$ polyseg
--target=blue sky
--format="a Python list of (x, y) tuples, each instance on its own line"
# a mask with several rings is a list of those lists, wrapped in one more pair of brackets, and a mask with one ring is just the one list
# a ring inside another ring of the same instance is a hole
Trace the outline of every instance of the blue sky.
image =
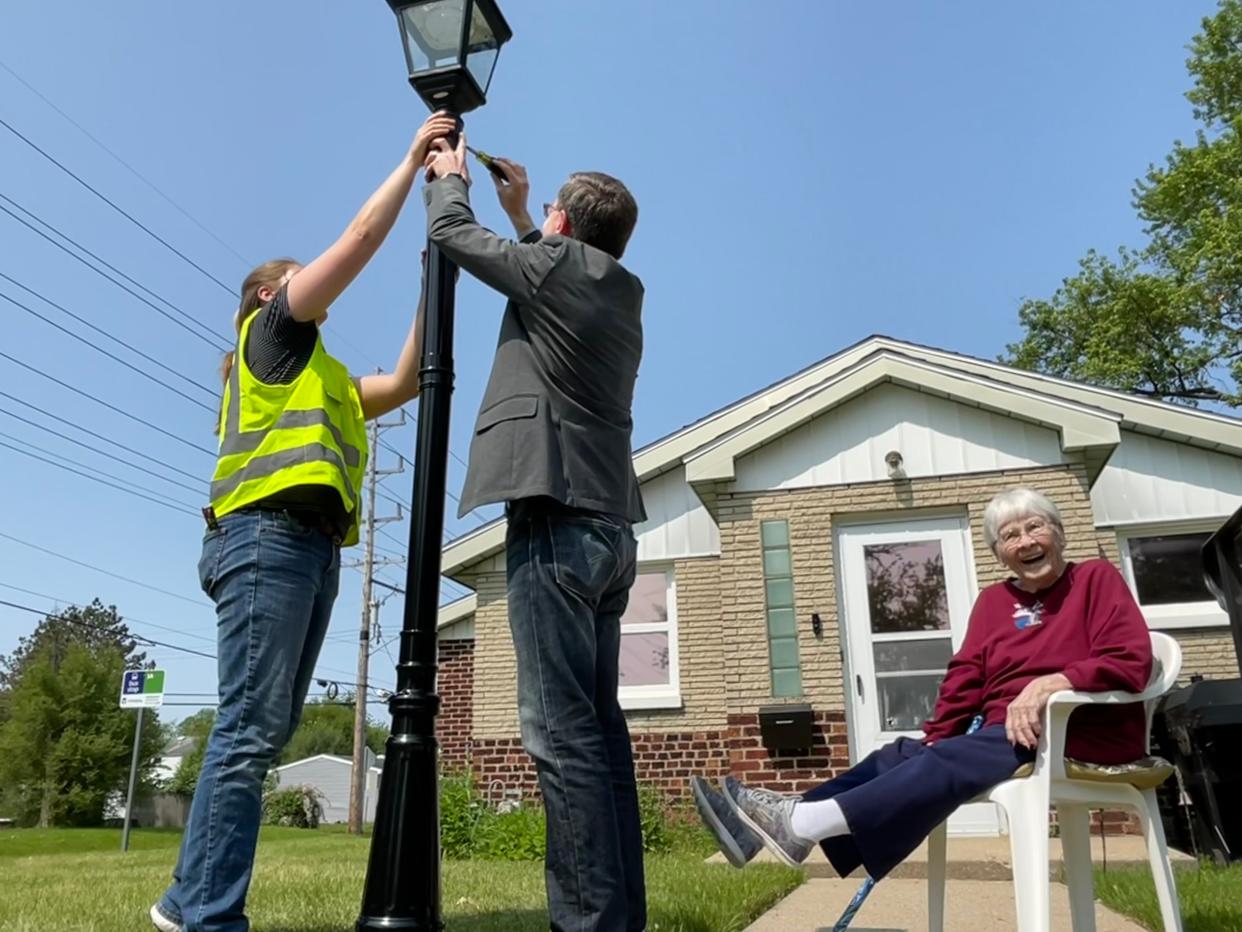
[[(874, 332), (992, 358), (1019, 335), (1015, 312), (1023, 297), (1048, 296), (1086, 250), (1141, 241), (1129, 190), (1148, 165), (1193, 133), (1184, 47), (1214, 5), (1204, 0), (1036, 4), (773, 0), (769, 2), (506, 0), (514, 40), (502, 52), (487, 107), (467, 118), (472, 143), (530, 166), (533, 211), (573, 169), (601, 169), (625, 179), (640, 202), (640, 220), (626, 263), (646, 282), (645, 351), (634, 412), (639, 446)], [(0, 61), (131, 165), (134, 175), (2, 68), (0, 117), (232, 290), (254, 263), (282, 254), (308, 259), (331, 242), (403, 153), (426, 111), (408, 87), (394, 19), (384, 3), (268, 0), (191, 5), (144, 2), (98, 7), (10, 0), (0, 38)], [(0, 531), (51, 553), (0, 536), (0, 598), (41, 609), (98, 596), (131, 618), (135, 632), (211, 653), (215, 618), (195, 578), (202, 520), (117, 492), (0, 446), (6, 516)], [(170, 440), (0, 357), (1, 409), (103, 446), (25, 406), (30, 403), (139, 450), (157, 473), (209, 477), (212, 416), (3, 300), (4, 352), (191, 442)], [(144, 233), (0, 126), (0, 191), (226, 339), (235, 298)], [(195, 381), (214, 387), (217, 352), (0, 213), (0, 271)], [(416, 195), (380, 254), (334, 309), (325, 340), (356, 372), (393, 364), (415, 303), (424, 213)], [(494, 346), (502, 301), (465, 278), (459, 290), (452, 450), (463, 458)], [(101, 457), (0, 412), (0, 442), (79, 462), (192, 505), (202, 497)], [(321, 668), (325, 676), (353, 680), (361, 576), (347, 569)], [(216, 672), (210, 660), (156, 647), (171, 693), (212, 693)], [(1, 278), (0, 291), (96, 342), (108, 342)], [(0, 606), (0, 652), (8, 652), (38, 619)], [(505, 228), (489, 182), (480, 176), (473, 195), (482, 222)], [(207, 402), (205, 392), (112, 345), (112, 351)], [(394, 597), (380, 617), (384, 640), (397, 632), (401, 606)], [(392, 686), (392, 662), (381, 649), (372, 662), (375, 683)], [(387, 433), (388, 444), (413, 454), (413, 426)], [(93, 565), (167, 591), (162, 593), (101, 574), (52, 554)], [(448, 529), (456, 533), (478, 526), (450, 503)], [(408, 499), (409, 474), (385, 480), (388, 495)], [(450, 461), (450, 490), (460, 492), (464, 468)], [(404, 570), (390, 566), (380, 576), (400, 583)], [(404, 541), (407, 524), (386, 529)]]

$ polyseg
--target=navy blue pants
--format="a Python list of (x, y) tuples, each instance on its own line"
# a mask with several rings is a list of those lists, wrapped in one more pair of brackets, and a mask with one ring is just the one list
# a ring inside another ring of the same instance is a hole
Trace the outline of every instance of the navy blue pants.
[(1033, 760), (1035, 752), (1009, 743), (1002, 723), (965, 735), (940, 740), (930, 747), (904, 737), (874, 752), (846, 772), (802, 795), (806, 802), (836, 798), (850, 829), (850, 834), (823, 840), (820, 845), (836, 872), (843, 878), (862, 864), (870, 876), (879, 881), (918, 847), (924, 838), (960, 806), (1013, 775), (1018, 767)]

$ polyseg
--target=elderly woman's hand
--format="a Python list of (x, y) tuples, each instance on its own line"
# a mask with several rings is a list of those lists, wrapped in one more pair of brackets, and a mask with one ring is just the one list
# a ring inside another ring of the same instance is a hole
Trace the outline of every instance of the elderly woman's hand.
[(1008, 706), (1005, 725), (1007, 738), (1013, 744), (1019, 744), (1032, 750), (1036, 749), (1042, 728), (1042, 714), (1051, 695), (1062, 690), (1070, 690), (1074, 687), (1063, 674), (1057, 673), (1039, 677), (1031, 681)]

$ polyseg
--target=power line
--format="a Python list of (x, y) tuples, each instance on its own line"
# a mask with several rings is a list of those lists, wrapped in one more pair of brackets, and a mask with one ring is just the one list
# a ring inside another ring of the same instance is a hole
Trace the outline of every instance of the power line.
[(0, 350), (0, 356), (28, 371), (92, 401), (110, 410), (176, 441), (215, 458), (216, 452), (206, 447), (199, 445), (120, 408), (20, 360)]
[[(140, 644), (172, 650), (212, 660), (218, 660), (216, 655), (179, 645), (148, 638), (129, 629), (126, 624), (128, 634), (131, 639)], [(28, 606), (0, 599), (0, 605), (48, 618), (51, 613)], [(88, 622), (57, 615), (56, 619), (96, 632), (104, 632), (107, 630)], [(317, 679), (340, 686), (360, 687), (358, 683), (330, 678), (312, 674)], [(331, 672), (331, 668), (323, 668), (323, 670)], [(124, 624), (124, 617), (120, 620)]]
[(197, 482), (201, 482), (202, 476), (189, 472), (157, 458), (145, 452), (134, 449), (100, 433), (96, 432), (77, 423), (54, 414), (32, 403), (4, 391), (0, 389), (0, 397), (6, 398), (60, 423), (64, 424), (88, 435), (111, 444), (125, 451), (140, 457), (147, 461), (161, 465), (170, 470)]
[(199, 329), (196, 330), (95, 266), (27, 221), (1, 205), (0, 210), (108, 281), (145, 304), (173, 323), (218, 351), (224, 351), (229, 348), (221, 337), (190, 314), (145, 286), (66, 234), (54, 225), (44, 220), (6, 195), (0, 192), (0, 199), (16, 208), (131, 284), (147, 293)]
[(200, 599), (193, 599), (182, 594), (163, 589), (149, 584), (111, 571), (84, 561), (79, 560), (0, 531), (0, 537), (15, 543), (118, 580), (186, 602), (201, 608), (214, 606)]
[[(134, 365), (86, 338), (59, 324), (6, 294), (0, 291), (0, 298), (21, 309), (125, 367), (209, 412), (215, 412), (216, 409), (200, 400), (189, 395), (159, 378)], [(0, 276), (12, 282), (8, 277), (0, 272)]]
[[(69, 465), (47, 457), (54, 457), (58, 454), (1, 431), (0, 437), (21, 443), (47, 456), (41, 456), (26, 449), (0, 440), (0, 448), (5, 448), (36, 460), (130, 495), (191, 516), (197, 516), (197, 512), (189, 505), (170, 498), (156, 497), (137, 491), (125, 484), (126, 480), (109, 473), (100, 472), (104, 479), (90, 472), (81, 471), (92, 469), (87, 465), (61, 456)], [(81, 466), (81, 470), (72, 467)], [(116, 481), (110, 483), (109, 478)]]
[[(139, 635), (132, 631), (128, 631), (129, 637), (136, 642), (143, 644), (174, 650), (216, 661), (216, 655), (207, 653), (182, 646), (159, 641)], [(27, 606), (0, 599), (0, 605), (45, 617), (51, 617), (50, 613)], [(102, 632), (106, 630), (100, 627), (80, 620), (68, 618), (61, 615), (56, 617), (61, 621), (97, 632)]]
[(104, 151), (210, 237), (241, 261), (249, 266), (255, 264), (239, 253), (164, 192), (47, 97), (4, 62), (0, 60), (0, 66), (27, 89)]
[(196, 487), (164, 475), (140, 464), (131, 462), (123, 458), (76, 439), (39, 423), (0, 407), (0, 413), (74, 444), (97, 454), (124, 464), (132, 468), (196, 494), (202, 494), (205, 490), (202, 484)]
[(44, 295), (0, 271), (0, 277), (108, 339), (126, 348), (131, 352), (163, 370), (202, 390), (215, 399), (219, 399), (219, 393), (214, 389), (186, 375), (177, 369), (164, 363), (81, 316), (48, 298)]
[(203, 275), (215, 283), (230, 295), (234, 294), (233, 289), (198, 264), (95, 188), (50, 154), (20, 132), (1, 117), (0, 125), (50, 162), (55, 165), (102, 201), (112, 208)]
[[(0, 582), (0, 587), (46, 599), (52, 602), (77, 607), (88, 607), (90, 604), (28, 589), (8, 583)], [(210, 643), (216, 643), (216, 638), (211, 638), (188, 631), (157, 624), (131, 616), (122, 616), (121, 620), (125, 622), (132, 622), (152, 628), (182, 635)]]

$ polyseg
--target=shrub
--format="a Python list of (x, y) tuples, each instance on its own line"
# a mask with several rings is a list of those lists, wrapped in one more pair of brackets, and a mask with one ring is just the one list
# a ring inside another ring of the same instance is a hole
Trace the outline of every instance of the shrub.
[(293, 786), (288, 788), (272, 790), (264, 794), (263, 802), (263, 820), (268, 824), (304, 828), (318, 828), (322, 812), (322, 795), (315, 788), (308, 786)]

